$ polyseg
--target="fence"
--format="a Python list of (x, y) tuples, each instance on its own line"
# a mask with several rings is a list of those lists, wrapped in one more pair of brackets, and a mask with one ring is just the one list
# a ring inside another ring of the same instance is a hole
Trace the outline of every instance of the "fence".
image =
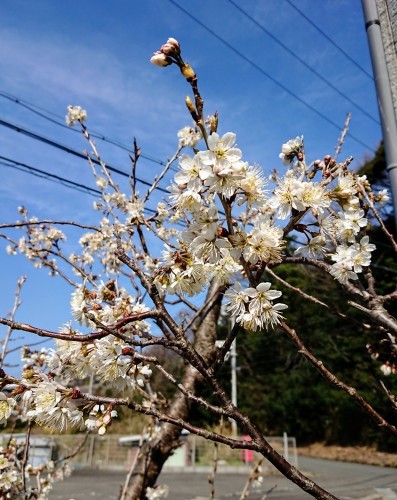
[[(89, 436), (83, 447), (72, 459), (72, 464), (74, 468), (90, 467), (106, 469), (122, 469), (126, 470), (137, 454), (140, 436), (127, 436), (111, 435), (99, 436), (94, 434)], [(201, 471), (212, 467), (213, 463), (215, 446), (213, 442), (204, 439), (193, 435), (182, 436), (180, 447), (174, 451), (165, 464), (164, 470), (172, 470)], [(230, 471), (238, 469), (247, 470), (260, 459), (261, 455), (251, 450), (232, 449), (223, 444), (217, 444), (218, 471)], [(47, 435), (43, 436), (35, 436), (35, 442), (43, 444), (49, 449), (53, 459), (61, 458), (70, 455), (85, 438), (81, 435)], [(298, 467), (298, 461), (295, 438), (285, 435), (281, 437), (267, 437), (270, 444), (292, 464)], [(30, 452), (31, 457), (39, 455), (39, 451), (33, 447)], [(265, 472), (270, 472), (273, 467), (264, 465)]]

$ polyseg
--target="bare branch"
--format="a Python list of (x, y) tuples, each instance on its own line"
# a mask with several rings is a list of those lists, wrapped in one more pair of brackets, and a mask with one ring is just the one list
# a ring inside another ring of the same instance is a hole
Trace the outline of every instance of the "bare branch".
[(318, 360), (306, 347), (294, 329), (290, 328), (284, 321), (281, 325), (283, 330), (287, 335), (296, 345), (299, 349), (299, 352), (304, 355), (317, 370), (333, 385), (337, 387), (346, 393), (380, 426), (385, 428), (389, 433), (397, 437), (397, 428), (388, 422), (367, 402), (358, 394), (355, 388), (346, 384), (341, 381), (331, 372), (324, 366), (323, 362)]
[[(18, 309), (21, 304), (20, 297), (22, 287), (26, 280), (26, 276), (22, 276), (17, 283), (17, 289), (15, 293), (14, 305), (10, 315), (10, 320), (14, 322), (15, 315)], [(13, 328), (9, 326), (7, 333), (3, 342), (2, 351), (0, 358), (0, 369), (3, 365), (4, 360), (6, 355), (13, 351), (7, 349), (8, 345)]]

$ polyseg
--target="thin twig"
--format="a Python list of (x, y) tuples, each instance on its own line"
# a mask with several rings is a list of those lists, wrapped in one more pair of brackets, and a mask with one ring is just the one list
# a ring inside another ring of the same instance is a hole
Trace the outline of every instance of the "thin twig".
[(346, 136), (348, 132), (350, 120), (351, 120), (351, 113), (348, 113), (347, 116), (340, 138), (338, 139), (338, 143), (335, 149), (335, 154), (333, 160), (336, 161), (340, 153)]
[(252, 468), (250, 472), (245, 485), (242, 492), (239, 500), (243, 500), (249, 496), (249, 489), (253, 481), (259, 478), (260, 476), (261, 468), (262, 462), (263, 464), (263, 459), (260, 459)]
[(392, 234), (388, 231), (379, 213), (370, 197), (366, 191), (364, 186), (360, 183), (358, 183), (358, 185), (361, 189), (362, 193), (366, 200), (380, 225), (382, 230), (390, 242), (394, 251), (397, 252), (397, 243), (394, 238)]
[[(26, 276), (22, 276), (17, 282), (17, 288), (15, 294), (14, 304), (10, 316), (10, 320), (13, 321), (16, 313), (20, 305), (21, 305), (20, 296), (23, 284), (24, 284), (27, 278)], [(7, 351), (8, 342), (9, 342), (13, 328), (9, 325), (5, 338), (3, 342), (2, 352), (0, 358), (0, 368), (2, 367), (6, 355), (12, 351)]]
[(63, 461), (65, 461), (75, 457), (81, 450), (84, 446), (85, 445), (90, 434), (87, 432), (82, 441), (76, 446), (74, 450), (67, 455), (56, 460), (54, 463), (57, 464)]
[(346, 393), (371, 417), (379, 426), (383, 427), (391, 434), (397, 437), (397, 428), (388, 422), (366, 401), (360, 396), (355, 388), (346, 384), (340, 380), (324, 366), (323, 362), (317, 359), (307, 348), (294, 329), (290, 328), (285, 322), (281, 322), (281, 327), (287, 335), (295, 344), (298, 348), (300, 353), (308, 359), (313, 366), (328, 380), (328, 382), (337, 387)]
[(32, 426), (32, 422), (29, 418), (28, 423), (28, 427), (26, 433), (26, 438), (25, 445), (21, 462), (21, 475), (24, 495), (26, 500), (29, 498), (28, 493), (26, 489), (26, 480), (25, 471), (28, 459), (29, 453), (30, 442), (30, 438)]
[(162, 179), (166, 174), (173, 163), (178, 157), (181, 150), (183, 146), (179, 146), (177, 150), (170, 160), (168, 161), (167, 162), (163, 170), (159, 175), (160, 176), (156, 177), (152, 185), (151, 185), (143, 199), (143, 203), (146, 203), (152, 192), (155, 190)]

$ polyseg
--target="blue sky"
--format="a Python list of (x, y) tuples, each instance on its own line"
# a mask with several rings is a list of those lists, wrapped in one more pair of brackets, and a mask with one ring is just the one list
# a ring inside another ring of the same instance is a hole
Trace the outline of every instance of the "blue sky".
[[(320, 34), (284, 0), (249, 0), (238, 3), (246, 12), (343, 93), (363, 107), (376, 121), (371, 120), (317, 77), (242, 14), (227, 0), (175, 0), (202, 23), (296, 95), (323, 114), (329, 121), (320, 117), (226, 46), (168, 0), (126, 1), (97, 1), (3, 0), (0, 4), (0, 91), (54, 113), (55, 119), (61, 122), (68, 104), (79, 105), (88, 110), (88, 126), (129, 146), (136, 137), (143, 153), (162, 160), (172, 155), (177, 145), (176, 132), (191, 122), (183, 102), (189, 88), (174, 66), (162, 69), (149, 64), (150, 57), (170, 35), (181, 41), (183, 56), (197, 72), (207, 114), (219, 111), (219, 132), (234, 131), (246, 161), (259, 163), (267, 172), (281, 165), (278, 155), (282, 143), (292, 137), (304, 134), (308, 159), (313, 160), (333, 151), (340, 132), (329, 122), (343, 126), (347, 112), (352, 112), (351, 133), (366, 146), (348, 138), (341, 156), (354, 156), (357, 165), (377, 147), (381, 134), (374, 83)], [(16, 206), (23, 205), (36, 217), (95, 222), (95, 214), (91, 209), (93, 197), (1, 165), (2, 169), (0, 223), (19, 219)], [(0, 248), (2, 283), (0, 295), (1, 315), (5, 315), (12, 305), (16, 281), (23, 273), (29, 276), (23, 292), (24, 303), (17, 315), (18, 320), (54, 330), (69, 318), (69, 288), (48, 277), (46, 270), (35, 270), (21, 257), (10, 257)], [(372, 74), (360, 0), (291, 0), (368, 72)], [(0, 155), (93, 187), (89, 168), (84, 161), (1, 126)], [(79, 135), (45, 120), (0, 95), (0, 119), (11, 122), (81, 151), (88, 146)], [(99, 149), (109, 164), (128, 171), (128, 153), (98, 140)], [(142, 159), (137, 174), (150, 181), (158, 172), (160, 165)], [(74, 241), (68, 241), (68, 248), (73, 249)]]

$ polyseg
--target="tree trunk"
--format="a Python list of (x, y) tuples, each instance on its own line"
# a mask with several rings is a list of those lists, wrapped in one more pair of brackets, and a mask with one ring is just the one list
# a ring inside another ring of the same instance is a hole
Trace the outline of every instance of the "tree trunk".
[[(129, 500), (145, 500), (146, 488), (154, 486), (165, 462), (175, 449), (180, 446), (180, 437), (182, 429), (171, 424), (162, 423), (160, 430), (153, 439), (144, 443), (140, 451), (129, 485), (127, 493), (125, 498)], [(206, 361), (210, 361), (215, 355), (215, 343), (217, 332), (217, 324), (220, 313), (221, 299), (220, 293), (218, 299), (202, 321), (195, 335), (194, 347)], [(184, 420), (189, 420), (190, 406), (184, 395), (177, 391), (172, 400), (168, 414), (174, 418), (180, 418)], [(197, 370), (188, 364), (185, 369), (181, 382), (188, 391), (195, 393), (201, 381), (202, 377)], [(208, 289), (207, 299), (214, 294), (218, 285), (213, 285)]]

